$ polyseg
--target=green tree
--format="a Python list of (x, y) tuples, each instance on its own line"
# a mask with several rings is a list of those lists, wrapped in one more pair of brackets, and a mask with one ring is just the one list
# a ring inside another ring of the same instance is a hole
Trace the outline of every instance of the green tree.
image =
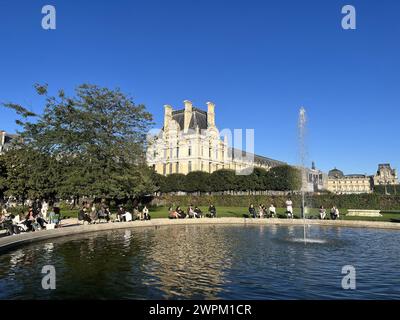
[(171, 192), (186, 191), (186, 177), (184, 174), (174, 173), (166, 176), (165, 182), (163, 187), (162, 192), (166, 193)]
[(223, 191), (236, 190), (237, 186), (237, 179), (238, 181), (236, 174), (234, 170), (226, 169), (221, 169), (213, 172), (210, 176), (210, 191), (218, 192), (219, 191)]
[[(151, 172), (145, 163), (146, 135), (150, 127), (152, 118), (143, 105), (135, 105), (131, 97), (124, 94), (118, 89), (113, 90), (93, 85), (84, 84), (76, 88), (74, 96), (67, 96), (61, 89), (56, 96), (49, 95), (47, 85), (36, 85), (37, 93), (44, 97), (44, 113), (37, 116), (20, 105), (11, 103), (3, 105), (14, 110), (22, 117), (17, 122), (22, 128), (20, 145), (16, 148), (33, 150), (52, 159), (57, 159), (61, 165), (60, 179), (55, 189), (64, 195), (79, 197), (84, 195), (102, 198), (112, 198), (119, 199), (136, 197), (155, 190), (151, 177)], [(49, 176), (51, 173), (41, 167), (37, 168), (32, 164), (34, 170), (40, 174)], [(28, 121), (33, 117), (35, 121)]]
[(210, 189), (210, 174), (206, 172), (202, 171), (192, 171), (186, 175), (186, 188), (185, 188), (187, 192), (208, 192)]
[(270, 180), (271, 186), (270, 184), (271, 189), (269, 190), (286, 191), (291, 191), (300, 190), (302, 182), (301, 175), (301, 171), (294, 167), (287, 165), (281, 165), (283, 166), (278, 166), (271, 168), (268, 172), (270, 176)]

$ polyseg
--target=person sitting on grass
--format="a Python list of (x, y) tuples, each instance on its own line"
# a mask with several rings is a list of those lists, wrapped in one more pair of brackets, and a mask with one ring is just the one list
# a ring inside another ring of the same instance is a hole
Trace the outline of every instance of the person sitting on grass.
[(202, 211), (196, 206), (194, 210), (195, 217), (198, 218), (202, 218)]
[(208, 212), (209, 210), (209, 214), (207, 214), (207, 217), (216, 218), (217, 212), (215, 207), (212, 203), (209, 207)]
[(248, 211), (250, 215), (252, 218), (256, 218), (256, 211), (253, 204), (250, 204)]
[(326, 215), (326, 209), (322, 206), (320, 206), (319, 213), (320, 219), (323, 220), (325, 219)]

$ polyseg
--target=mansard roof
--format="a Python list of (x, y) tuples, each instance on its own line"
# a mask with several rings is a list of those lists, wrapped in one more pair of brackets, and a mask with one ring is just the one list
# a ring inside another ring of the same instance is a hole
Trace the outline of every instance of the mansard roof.
[(255, 154), (249, 153), (245, 151), (235, 148), (228, 147), (228, 153), (233, 160), (234, 158), (235, 152), (240, 154), (240, 152), (242, 153), (242, 157), (246, 157), (246, 156), (250, 157), (254, 156), (254, 162), (256, 163), (268, 165), (268, 166), (273, 167), (282, 165), (286, 165), (286, 163), (278, 160), (276, 160), (266, 157)]
[[(201, 130), (205, 130), (208, 128), (207, 121), (207, 112), (197, 108), (193, 107), (191, 120), (189, 125), (189, 129), (191, 129), (195, 130), (197, 126)], [(185, 129), (184, 128), (184, 109), (180, 109), (182, 110), (176, 110), (172, 112), (172, 117), (179, 125), (181, 130)]]

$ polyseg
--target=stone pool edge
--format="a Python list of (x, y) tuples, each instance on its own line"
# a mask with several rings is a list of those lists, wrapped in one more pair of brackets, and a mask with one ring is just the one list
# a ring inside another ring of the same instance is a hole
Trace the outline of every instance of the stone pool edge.
[[(175, 225), (193, 225), (210, 224), (215, 225), (219, 224), (224, 225), (234, 224), (251, 225), (296, 225), (294, 226), (303, 225), (303, 219), (269, 219), (233, 218), (212, 218), (175, 220), (164, 218), (153, 219), (149, 221), (139, 221), (115, 223), (105, 223), (90, 225), (86, 225), (68, 226), (52, 230), (45, 230), (37, 232), (25, 233), (17, 235), (4, 237), (0, 238), (0, 252), (7, 251), (25, 244), (55, 238), (85, 233), (142, 227), (153, 227)], [(346, 227), (366, 228), (385, 229), (400, 230), (400, 223), (386, 222), (362, 221), (325, 220), (306, 220), (307, 225)]]

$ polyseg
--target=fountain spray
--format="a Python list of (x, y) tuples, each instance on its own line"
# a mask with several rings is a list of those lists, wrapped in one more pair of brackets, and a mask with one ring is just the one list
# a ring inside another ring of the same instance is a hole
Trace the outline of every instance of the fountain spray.
[(299, 121), (298, 125), (299, 129), (299, 149), (300, 153), (301, 171), (302, 184), (301, 185), (301, 196), (302, 200), (301, 207), (301, 212), (303, 220), (303, 226), (304, 242), (306, 245), (306, 232), (305, 209), (305, 190), (307, 183), (307, 179), (305, 166), (306, 156), (305, 140), (306, 118), (306, 112), (304, 108), (305, 107), (301, 107), (299, 113)]

